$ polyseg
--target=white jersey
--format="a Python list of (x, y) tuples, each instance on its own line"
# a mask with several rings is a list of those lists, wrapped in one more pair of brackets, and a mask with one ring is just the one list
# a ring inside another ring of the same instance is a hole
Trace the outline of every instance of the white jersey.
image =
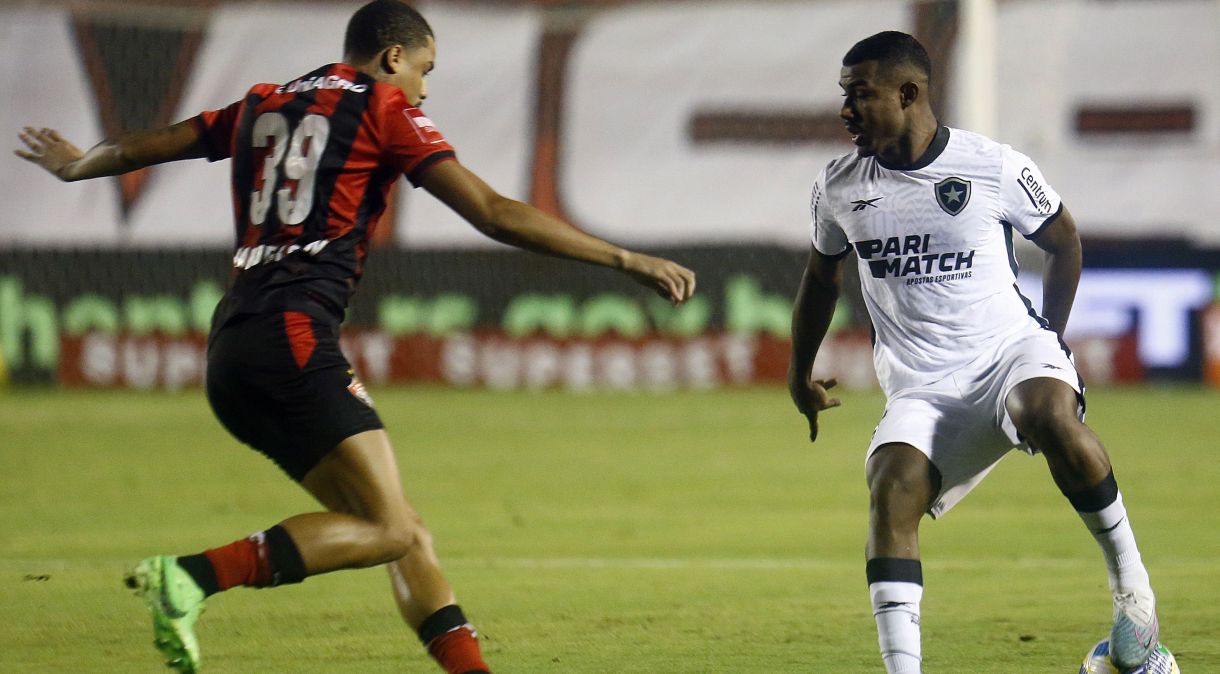
[(928, 150), (913, 166), (899, 171), (875, 157), (860, 157), (854, 152), (831, 161), (817, 179), (811, 199), (813, 248), (826, 256), (841, 256), (855, 248), (863, 293), (875, 332), (874, 359), (878, 378), (886, 394), (941, 380), (1004, 338), (1046, 326), (1016, 287), (1016, 260), (1012, 247), (1012, 230), (1031, 238), (1060, 213), (1061, 201), (1029, 157), (979, 134), (941, 126)]

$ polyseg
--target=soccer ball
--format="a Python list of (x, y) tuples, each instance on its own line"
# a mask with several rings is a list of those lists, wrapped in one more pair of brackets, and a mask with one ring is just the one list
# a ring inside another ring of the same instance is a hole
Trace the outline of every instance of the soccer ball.
[(1109, 657), (1109, 642), (1108, 637), (1094, 646), (1089, 652), (1079, 670), (1079, 674), (1181, 674), (1173, 654), (1162, 644), (1158, 644), (1145, 664), (1132, 670), (1122, 672), (1114, 666)]

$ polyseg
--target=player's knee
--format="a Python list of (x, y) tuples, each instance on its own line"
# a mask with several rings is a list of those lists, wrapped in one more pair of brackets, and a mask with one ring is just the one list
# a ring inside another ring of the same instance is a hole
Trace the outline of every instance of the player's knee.
[(1078, 432), (1084, 426), (1079, 419), (1079, 396), (1064, 383), (1053, 380), (1038, 379), (1024, 382), (1014, 389), (1006, 401), (1008, 413), (1018, 431), (1026, 438), (1051, 442), (1064, 439)]
[(1043, 453), (1058, 453), (1069, 451), (1080, 444), (1086, 432), (1084, 425), (1073, 413), (1053, 407), (1047, 407), (1022, 416), (1021, 420), (1014, 420), (1019, 432)]
[(408, 555), (422, 551), (430, 551), (432, 546), (432, 536), (418, 516), (411, 516), (403, 523), (385, 527), (383, 531), (383, 544), (390, 560), (396, 560)]
[(934, 466), (920, 453), (912, 447), (896, 446), (884, 446), (870, 459), (868, 470), (868, 482), (870, 493), (870, 507), (875, 521), (899, 523), (906, 525), (915, 525), (930, 505), (939, 488), (939, 475)]
[(383, 552), (384, 561), (391, 561), (396, 560), (404, 556), (410, 548), (411, 540), (411, 536), (409, 532), (395, 528), (387, 528), (382, 530), (380, 538), (380, 546)]
[(870, 485), (870, 509), (877, 520), (891, 525), (917, 522), (928, 507), (930, 496), (929, 491), (923, 480), (916, 477), (892, 473), (887, 473), (875, 476)]

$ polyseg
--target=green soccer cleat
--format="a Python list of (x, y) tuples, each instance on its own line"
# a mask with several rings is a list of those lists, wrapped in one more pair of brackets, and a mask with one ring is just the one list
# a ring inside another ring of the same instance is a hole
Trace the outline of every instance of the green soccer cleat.
[(198, 643), (194, 633), (195, 622), (204, 609), (205, 594), (189, 574), (178, 565), (174, 556), (157, 556), (144, 559), (124, 577), (125, 584), (143, 598), (153, 616), (154, 644), (165, 657), (167, 666), (180, 672), (193, 673), (198, 671), (201, 658)]

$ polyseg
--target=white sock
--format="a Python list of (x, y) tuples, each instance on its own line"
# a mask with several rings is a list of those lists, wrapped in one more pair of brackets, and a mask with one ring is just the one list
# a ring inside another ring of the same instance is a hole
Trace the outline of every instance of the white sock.
[(918, 674), (921, 670), (920, 603), (923, 591), (922, 585), (909, 582), (880, 581), (869, 585), (873, 609), (878, 631), (880, 651), (888, 674)]
[(1117, 592), (1126, 592), (1149, 587), (1149, 577), (1141, 558), (1120, 492), (1113, 503), (1099, 511), (1090, 513), (1077, 512), (1102, 549), (1109, 573), (1111, 589)]

